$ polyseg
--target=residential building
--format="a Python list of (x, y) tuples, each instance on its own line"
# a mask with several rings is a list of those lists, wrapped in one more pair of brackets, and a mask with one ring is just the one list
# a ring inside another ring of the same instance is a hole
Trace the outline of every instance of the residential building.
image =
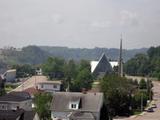
[(40, 120), (38, 114), (36, 112), (32, 111), (25, 111), (22, 109), (18, 109), (16, 110), (0, 110), (0, 120)]
[(42, 69), (40, 68), (38, 69), (36, 69), (36, 74), (38, 75), (42, 75)]
[(52, 120), (100, 120), (100, 113), (103, 103), (103, 93), (93, 93), (81, 92), (83, 93), (77, 92), (55, 92), (53, 95), (53, 97), (51, 105), (51, 116)]
[(0, 110), (0, 120), (24, 120), (24, 110), (23, 109), (20, 109), (16, 110)]
[(32, 100), (30, 95), (28, 94), (30, 93), (24, 92), (12, 92), (10, 93), (9, 93), (5, 95), (0, 97), (0, 110), (10, 110), (23, 109), (27, 111), (33, 110), (32, 109)]
[(61, 90), (61, 88), (62, 82), (60, 81), (47, 81), (43, 82), (37, 83), (37, 88), (38, 90), (42, 90), (48, 92), (56, 92)]
[(12, 70), (8, 70), (3, 74), (3, 78), (7, 81), (5, 82), (14, 82), (16, 78), (16, 69), (10, 69)]

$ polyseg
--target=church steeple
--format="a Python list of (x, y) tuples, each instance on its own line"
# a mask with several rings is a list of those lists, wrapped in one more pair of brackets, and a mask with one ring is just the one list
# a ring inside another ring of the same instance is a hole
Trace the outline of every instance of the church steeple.
[(123, 64), (122, 51), (122, 35), (121, 33), (120, 44), (119, 57), (119, 67), (118, 72), (119, 76), (123, 77)]

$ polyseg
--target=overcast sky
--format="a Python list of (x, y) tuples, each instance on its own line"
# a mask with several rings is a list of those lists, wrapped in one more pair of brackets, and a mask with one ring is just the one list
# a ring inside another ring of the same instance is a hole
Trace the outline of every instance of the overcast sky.
[(77, 48), (77, 47), (84, 48), (102, 47), (113, 48), (118, 48), (119, 44), (120, 34), (123, 33), (123, 42), (124, 48), (130, 49), (133, 48), (140, 48), (145, 47), (156, 46), (160, 45), (160, 0), (0, 0), (0, 47), (7, 46), (11, 46), (20, 47), (30, 45), (38, 45), (61, 46), (65, 46)]

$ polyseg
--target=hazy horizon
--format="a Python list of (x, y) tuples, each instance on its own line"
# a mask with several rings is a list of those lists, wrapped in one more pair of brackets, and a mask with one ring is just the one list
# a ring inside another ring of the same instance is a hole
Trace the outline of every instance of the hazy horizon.
[(0, 47), (7, 46), (12, 46), (18, 48), (25, 46), (31, 45), (44, 46), (65, 46), (71, 48), (93, 48), (97, 47), (102, 48), (119, 48), (120, 36), (122, 33), (123, 37), (123, 49), (131, 49), (148, 48), (152, 46), (156, 46), (160, 45), (160, 33), (159, 35), (160, 27), (160, 6), (159, 8), (160, 0), (94, 0), (30, 0), (13, 0), (15, 1), (0, 0)]

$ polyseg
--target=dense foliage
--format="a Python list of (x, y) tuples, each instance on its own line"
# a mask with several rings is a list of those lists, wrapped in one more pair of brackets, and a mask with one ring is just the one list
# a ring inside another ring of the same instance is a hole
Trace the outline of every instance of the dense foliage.
[(1, 61), (4, 65), (4, 63), (9, 65), (18, 64), (40, 64), (46, 60), (50, 55), (49, 53), (42, 50), (39, 47), (35, 46), (26, 46), (28, 47), (23, 47), (22, 50), (11, 49), (7, 49), (1, 50), (2, 52), (0, 58), (0, 66), (2, 66), (1, 63)]
[[(145, 106), (147, 105), (147, 101), (149, 98), (151, 87), (151, 86), (149, 87), (150, 84), (147, 83), (150, 83), (143, 80), (138, 84), (136, 81), (129, 80), (123, 77), (120, 77), (116, 75), (106, 75), (100, 82), (100, 83), (101, 90), (104, 94), (105, 99), (104, 100), (106, 105), (107, 105), (110, 117), (117, 116), (128, 116), (135, 113), (133, 112), (136, 111), (140, 111), (141, 109), (141, 105)], [(143, 105), (141, 102), (143, 99)]]
[[(75, 48), (59, 47), (53, 47), (45, 46), (41, 46), (40, 48), (45, 51), (50, 53), (52, 56), (57, 57), (62, 57), (66, 59), (66, 60), (73, 59), (77, 61), (82, 60), (80, 59), (90, 60), (94, 60), (100, 57), (101, 54), (104, 53), (108, 56), (107, 57), (113, 60), (117, 60), (117, 56), (119, 56), (119, 49), (115, 48), (109, 48), (111, 49), (105, 48), (99, 48), (97, 47), (92, 49), (86, 48)], [(148, 48), (141, 48), (143, 49), (138, 49), (124, 50), (122, 51), (126, 54), (123, 56), (123, 60), (126, 61), (133, 57), (134, 57), (135, 54), (140, 53), (146, 53), (147, 49)]]
[[(16, 50), (15, 48), (9, 49), (1, 49), (0, 52), (0, 68), (5, 67), (6, 69), (6, 65), (21, 64), (40, 64), (44, 62), (49, 56), (58, 57), (62, 57), (66, 60), (75, 59), (73, 60), (80, 61), (81, 59), (90, 60), (94, 60), (100, 57), (100, 56), (103, 52), (107, 54), (107, 57), (113, 60), (117, 60), (117, 56), (119, 56), (119, 49), (110, 48), (112, 49), (102, 48), (84, 49), (75, 48), (59, 47), (35, 46), (25, 46), (27, 47), (23, 47), (22, 50)], [(146, 53), (147, 49), (143, 48), (145, 49), (138, 49), (128, 50), (124, 50), (125, 54), (124, 59), (124, 61), (126, 61), (131, 58), (137, 53)]]
[(156, 77), (160, 79), (160, 46), (158, 47), (151, 47), (147, 52), (147, 54), (139, 54), (135, 55), (135, 57), (126, 62), (125, 67), (125, 72), (130, 75), (140, 75), (145, 76), (150, 75), (148, 76)]
[(41, 119), (45, 120), (49, 120), (50, 116), (50, 110), (49, 110), (52, 98), (52, 95), (49, 93), (38, 93), (40, 94), (36, 94), (34, 99), (35, 109), (35, 110), (38, 114), (40, 118)]
[(25, 65), (13, 65), (12, 68), (15, 69), (16, 69), (16, 77), (18, 78), (22, 78), (30, 76), (35, 75), (35, 67), (32, 67), (34, 66), (27, 64), (23, 64)]
[(42, 66), (43, 71), (45, 75), (49, 76), (50, 81), (51, 80), (54, 80), (59, 79), (57, 80), (62, 80), (64, 86), (64, 90), (67, 89), (67, 90), (76, 91), (81, 91), (82, 89), (83, 88), (90, 89), (92, 84), (93, 80), (90, 70), (90, 65), (88, 61), (82, 60), (76, 64), (74, 60), (65, 61), (64, 59), (55, 57), (50, 57)]

